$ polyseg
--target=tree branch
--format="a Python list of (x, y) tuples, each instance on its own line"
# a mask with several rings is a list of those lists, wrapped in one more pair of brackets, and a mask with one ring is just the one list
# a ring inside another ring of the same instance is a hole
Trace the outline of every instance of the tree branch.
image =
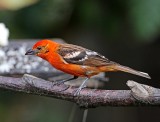
[[(101, 106), (133, 106), (146, 105), (155, 106), (160, 105), (160, 96), (154, 96), (154, 94), (153, 93), (148, 96), (147, 99), (143, 99), (143, 101), (141, 100), (142, 98), (140, 100), (134, 97), (133, 92), (134, 91), (128, 90), (102, 90), (88, 89), (86, 88), (81, 91), (79, 96), (74, 96), (74, 91), (77, 89), (74, 87), (70, 87), (64, 84), (57, 86), (52, 82), (48, 81), (29, 75), (25, 74), (22, 78), (17, 78), (0, 76), (0, 88), (8, 89), (14, 91), (22, 92), (25, 93), (38, 95), (56, 98), (73, 102), (79, 105), (80, 107), (89, 108)], [(134, 85), (128, 84), (133, 87)]]
[[(54, 69), (50, 64), (39, 58), (34, 56), (25, 56), (26, 49), (27, 50), (32, 47), (32, 46), (36, 40), (12, 40), (8, 46), (2, 47), (0, 49), (0, 74), (3, 75), (10, 75), (8, 76), (17, 75), (23, 78), (6, 77), (0, 76), (0, 88), (8, 89), (14, 91), (22, 92), (24, 93), (40, 95), (50, 97), (66, 100), (73, 102), (84, 108), (103, 106), (129, 106), (148, 105), (153, 106), (160, 105), (160, 90), (149, 86), (137, 83), (133, 81), (128, 81), (127, 84), (131, 90), (102, 90), (88, 89), (84, 89), (81, 91), (79, 96), (74, 96), (74, 91), (78, 88), (74, 87), (70, 87), (66, 85), (61, 85), (57, 86), (52, 82), (48, 81), (28, 75), (22, 76), (23, 74), (26, 73), (34, 74), (38, 77), (42, 77), (48, 80), (54, 81), (60, 78), (62, 79), (64, 77), (60, 71)], [(91, 80), (94, 80), (96, 84), (90, 84), (89, 87), (94, 87), (95, 85), (99, 87), (103, 86), (104, 81), (99, 83), (99, 80), (106, 80), (102, 74), (96, 78), (92, 78)], [(79, 80), (79, 82), (73, 81), (68, 83), (72, 85), (79, 86), (82, 80)], [(64, 41), (60, 39), (53, 39), (58, 42), (64, 43)], [(55, 77), (53, 77), (53, 73)], [(92, 83), (94, 82), (89, 82)]]

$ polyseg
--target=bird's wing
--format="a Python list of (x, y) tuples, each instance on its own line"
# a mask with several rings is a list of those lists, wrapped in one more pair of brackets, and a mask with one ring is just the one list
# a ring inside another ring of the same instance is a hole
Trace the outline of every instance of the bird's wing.
[(111, 65), (115, 64), (115, 63), (106, 58), (100, 54), (96, 52), (89, 50), (80, 46), (78, 46), (70, 44), (63, 44), (58, 48), (60, 49), (56, 52), (65, 60), (65, 62), (73, 64), (83, 65), (88, 66), (96, 66), (94, 67), (103, 66)]

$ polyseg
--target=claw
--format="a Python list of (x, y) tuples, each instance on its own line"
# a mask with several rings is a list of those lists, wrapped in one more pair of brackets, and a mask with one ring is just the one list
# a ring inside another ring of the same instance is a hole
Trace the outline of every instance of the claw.
[(74, 96), (76, 96), (80, 95), (81, 88), (80, 90), (79, 88), (75, 91)]
[(76, 96), (80, 95), (80, 91), (87, 86), (85, 85), (87, 80), (90, 78), (86, 78), (78, 89), (75, 91), (74, 96)]
[(70, 86), (66, 86), (65, 88), (59, 91), (60, 92), (62, 92), (66, 91), (69, 87)]
[(64, 83), (64, 80), (60, 81), (55, 81), (53, 85), (53, 86), (57, 85), (58, 86)]

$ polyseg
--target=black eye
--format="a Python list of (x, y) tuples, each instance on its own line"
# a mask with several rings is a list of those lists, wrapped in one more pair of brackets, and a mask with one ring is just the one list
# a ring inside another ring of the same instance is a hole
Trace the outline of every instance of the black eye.
[(38, 50), (41, 50), (43, 48), (41, 47), (37, 47)]

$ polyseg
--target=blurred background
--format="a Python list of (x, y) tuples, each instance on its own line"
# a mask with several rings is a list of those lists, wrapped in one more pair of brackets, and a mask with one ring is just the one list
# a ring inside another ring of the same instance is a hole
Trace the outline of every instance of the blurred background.
[[(160, 88), (160, 75), (159, 71), (160, 67), (160, 58), (159, 54), (160, 50), (160, 0), (126, 0), (122, 1), (118, 0), (46, 0), (0, 0), (0, 22), (5, 23), (10, 30), (10, 39), (23, 39), (28, 38), (32, 39), (47, 38), (62, 38), (68, 43), (76, 44), (96, 51), (104, 55), (111, 60), (138, 70), (149, 73), (152, 78), (153, 79), (149, 80), (136, 76), (125, 73), (106, 73), (106, 75), (111, 80), (106, 84), (105, 89), (128, 89), (125, 82), (130, 79), (145, 84)], [(4, 90), (0, 90), (0, 122), (70, 122), (81, 122), (84, 110), (76, 107), (73, 103), (56, 99), (31, 95), (16, 93)], [(160, 107), (101, 107), (88, 110), (87, 122), (105, 122), (109, 121), (116, 122), (139, 122), (143, 121), (148, 122), (152, 121), (156, 122), (160, 121), (159, 115), (160, 111)]]

